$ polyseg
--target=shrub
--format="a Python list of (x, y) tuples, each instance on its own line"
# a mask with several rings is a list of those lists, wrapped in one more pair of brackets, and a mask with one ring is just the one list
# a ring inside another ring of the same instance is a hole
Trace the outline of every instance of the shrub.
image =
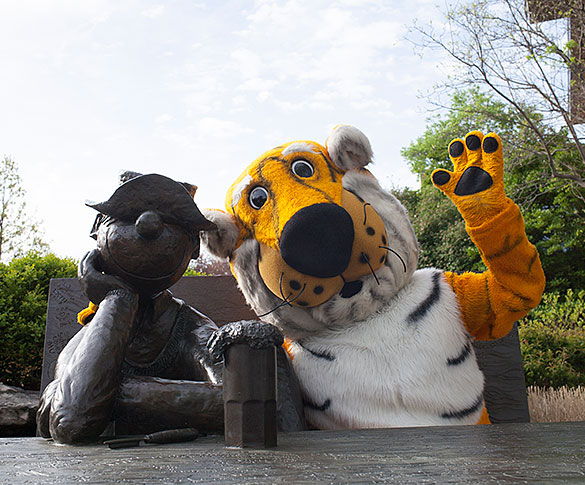
[(544, 294), (542, 303), (531, 314), (520, 322), (519, 331), (525, 373), (528, 386), (534, 386), (558, 388), (562, 386), (574, 387), (585, 384), (585, 290), (575, 292), (568, 290), (564, 297), (558, 293)]
[(77, 274), (76, 263), (73, 259), (61, 259), (52, 254), (42, 256), (32, 251), (23, 257), (14, 259), (9, 264), (0, 264), (0, 349), (0, 382), (29, 389), (38, 389), (40, 384), (48, 293), (50, 278), (73, 277)]

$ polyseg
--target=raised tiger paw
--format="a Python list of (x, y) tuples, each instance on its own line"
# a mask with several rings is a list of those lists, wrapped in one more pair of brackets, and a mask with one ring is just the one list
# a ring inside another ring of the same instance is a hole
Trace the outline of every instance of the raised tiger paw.
[(496, 133), (490, 133), (485, 136), (479, 131), (474, 131), (467, 134), (464, 140), (460, 139), (453, 140), (449, 146), (449, 154), (454, 166), (454, 172), (442, 169), (435, 170), (432, 174), (433, 184), (448, 196), (455, 204), (469, 226), (476, 227), (499, 214), (507, 204), (503, 181), (503, 155), (501, 139)]

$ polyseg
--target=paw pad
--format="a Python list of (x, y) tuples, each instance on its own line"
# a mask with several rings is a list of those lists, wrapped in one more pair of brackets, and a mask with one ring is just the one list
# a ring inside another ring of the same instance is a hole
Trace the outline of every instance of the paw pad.
[(448, 149), (451, 160), (454, 166), (454, 172), (442, 168), (434, 171), (431, 176), (432, 182), (453, 201), (464, 218), (467, 225), (476, 228), (505, 209), (506, 199), (503, 181), (503, 155), (502, 144), (498, 135), (493, 132), (484, 137), (483, 133), (477, 130), (467, 134), (464, 139), (456, 139), (451, 142)]
[(456, 186), (454, 191), (455, 195), (462, 196), (470, 195), (478, 193), (487, 189), (493, 185), (493, 180), (489, 173), (479, 167), (471, 166), (465, 170)]
[(493, 137), (489, 136), (484, 139), (483, 146), (483, 148), (484, 152), (489, 153), (487, 154), (494, 153), (499, 148), (499, 144), (497, 140)]
[(456, 196), (460, 197), (471, 196), (486, 191), (496, 185), (500, 187), (503, 183), (503, 161), (502, 146), (499, 136), (493, 132), (485, 136), (479, 131), (474, 131), (467, 134), (465, 138), (453, 140), (449, 145), (448, 152), (454, 166), (454, 172), (446, 169), (436, 169), (431, 176), (433, 184), (439, 188), (449, 196)]
[(455, 141), (450, 145), (449, 150), (450, 156), (455, 158), (459, 157), (463, 154), (464, 150), (464, 146), (462, 142), (457, 140), (458, 141)]
[(473, 135), (468, 135), (465, 140), (466, 145), (468, 149), (473, 151), (478, 150), (481, 146), (481, 142), (480, 138), (476, 135), (472, 134)]
[(434, 172), (432, 176), (432, 180), (437, 186), (441, 186), (445, 184), (449, 181), (451, 177), (449, 173), (447, 171), (441, 170), (437, 170), (439, 171)]

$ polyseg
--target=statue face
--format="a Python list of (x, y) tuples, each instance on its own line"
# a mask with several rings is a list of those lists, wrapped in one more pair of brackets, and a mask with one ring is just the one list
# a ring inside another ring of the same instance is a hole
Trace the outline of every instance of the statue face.
[(98, 230), (97, 241), (104, 267), (104, 271), (117, 276), (131, 284), (142, 294), (155, 294), (173, 285), (182, 275), (187, 268), (190, 260), (199, 257), (199, 238), (197, 234), (189, 235), (182, 227), (164, 222), (155, 211), (146, 211), (139, 216), (135, 223), (127, 223), (114, 219), (103, 223)]

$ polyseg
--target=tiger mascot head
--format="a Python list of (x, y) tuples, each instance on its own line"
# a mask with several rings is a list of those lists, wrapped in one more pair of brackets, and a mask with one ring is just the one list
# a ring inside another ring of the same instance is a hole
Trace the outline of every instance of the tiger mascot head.
[(352, 126), (342, 125), (333, 129), (324, 146), (311, 141), (295, 141), (272, 149), (250, 164), (229, 189), (226, 198), (226, 211), (207, 210), (205, 216), (216, 224), (216, 229), (202, 233), (202, 241), (211, 253), (220, 258), (229, 258), (232, 270), (247, 301), (261, 318), (277, 326), (288, 337), (298, 339), (325, 331), (339, 329), (366, 318), (380, 308), (410, 281), (418, 260), (418, 246), (414, 232), (404, 208), (393, 195), (382, 189), (375, 177), (365, 168), (372, 160), (373, 153), (369, 141), (361, 131)]

